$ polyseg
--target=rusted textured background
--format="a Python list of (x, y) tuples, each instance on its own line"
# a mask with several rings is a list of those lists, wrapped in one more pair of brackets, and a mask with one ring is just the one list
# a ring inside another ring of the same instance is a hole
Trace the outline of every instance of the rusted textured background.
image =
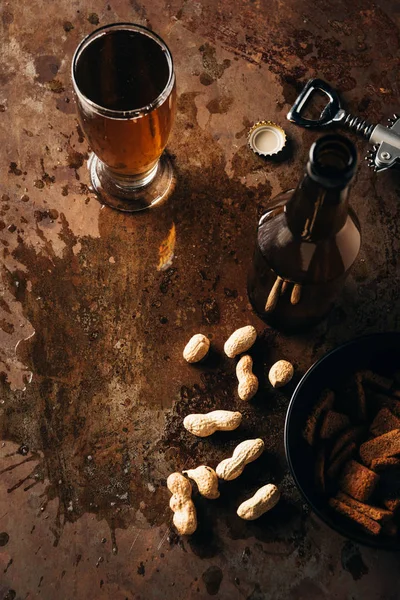
[[(360, 333), (398, 328), (399, 178), (395, 173), (374, 174), (361, 164), (351, 197), (363, 227), (363, 250), (336, 309), (325, 323), (306, 336), (286, 337), (266, 328), (253, 314), (247, 302), (245, 281), (258, 216), (273, 195), (296, 184), (315, 134), (286, 123), (285, 114), (307, 77), (319, 75), (338, 88), (351, 111), (379, 122), (399, 108), (399, 1), (261, 0), (250, 1), (134, 0), (3, 3), (0, 72), (1, 210), (0, 359), (1, 363), (0, 450), (0, 599), (203, 599), (213, 595), (223, 599), (398, 599), (398, 556), (357, 547), (329, 530), (312, 515), (301, 500), (288, 473), (283, 452), (283, 424), (290, 393), (306, 368), (329, 348)], [(135, 21), (151, 27), (167, 41), (174, 55), (178, 82), (178, 114), (169, 146), (179, 181), (174, 195), (165, 205), (141, 215), (127, 216), (100, 206), (89, 189), (86, 163), (89, 148), (76, 122), (69, 71), (72, 52), (81, 38), (99, 25), (117, 21)], [(191, 539), (181, 540), (172, 532), (165, 480), (170, 471), (206, 462), (213, 466), (245, 436), (263, 436), (267, 449), (262, 459), (249, 466), (243, 478), (222, 487), (221, 499), (209, 503), (198, 498), (199, 530)], [(198, 441), (181, 429), (182, 416), (193, 410), (236, 406), (234, 363), (221, 354), (224, 340), (234, 328), (252, 322), (260, 334), (254, 356), (263, 387), (254, 402), (244, 409), (245, 425), (235, 433)], [(287, 128), (293, 155), (284, 163), (268, 163), (252, 154), (245, 144), (249, 126), (259, 119), (272, 119)], [(279, 484), (284, 498), (274, 512), (251, 524), (234, 516), (238, 503), (267, 480)], [(180, 354), (189, 335), (200, 330), (211, 337), (215, 351), (211, 361), (201, 368), (184, 365)], [(273, 361), (284, 356), (296, 365), (296, 380), (285, 391), (273, 393), (263, 378)], [(361, 157), (367, 145), (357, 139)]]

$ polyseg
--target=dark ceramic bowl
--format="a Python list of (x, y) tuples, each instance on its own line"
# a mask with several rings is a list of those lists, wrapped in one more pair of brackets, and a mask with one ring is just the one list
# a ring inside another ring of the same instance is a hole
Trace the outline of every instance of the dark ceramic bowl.
[(382, 374), (390, 375), (400, 367), (400, 332), (390, 332), (373, 334), (353, 340), (331, 351), (311, 367), (300, 381), (293, 395), (288, 408), (285, 426), (285, 450), (290, 470), (298, 488), (315, 513), (330, 527), (346, 537), (363, 544), (388, 550), (400, 550), (400, 535), (396, 538), (373, 536), (362, 531), (358, 526), (337, 513), (329, 507), (326, 496), (321, 494), (315, 489), (314, 476), (314, 467), (315, 459), (313, 451), (303, 438), (302, 433), (306, 420), (319, 396), (324, 388), (338, 388), (342, 382), (357, 370), (370, 368)]

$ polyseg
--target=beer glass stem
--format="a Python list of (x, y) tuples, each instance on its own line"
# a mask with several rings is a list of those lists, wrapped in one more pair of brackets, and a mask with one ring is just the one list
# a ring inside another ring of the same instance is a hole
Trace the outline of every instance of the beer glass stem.
[(116, 187), (126, 191), (139, 189), (150, 184), (157, 174), (159, 163), (159, 161), (150, 169), (146, 172), (138, 175), (123, 175), (108, 167), (98, 158), (98, 162), (95, 166), (99, 179), (108, 179)]
[(139, 175), (123, 175), (112, 170), (101, 161), (93, 152), (89, 157), (88, 166), (93, 191), (99, 195), (100, 201), (122, 211), (133, 212), (147, 208), (153, 204), (155, 197), (157, 203), (169, 196), (175, 185), (175, 178), (172, 165), (168, 156), (165, 152), (152, 168), (144, 174)]

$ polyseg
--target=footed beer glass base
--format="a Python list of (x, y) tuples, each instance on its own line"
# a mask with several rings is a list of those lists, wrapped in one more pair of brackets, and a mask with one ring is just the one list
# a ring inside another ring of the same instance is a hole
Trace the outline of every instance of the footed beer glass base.
[(101, 203), (124, 212), (138, 212), (152, 207), (168, 198), (175, 186), (176, 181), (171, 162), (167, 154), (163, 154), (153, 169), (142, 178), (127, 175), (123, 176), (110, 171), (107, 167), (93, 152), (89, 157), (88, 164), (92, 188)]

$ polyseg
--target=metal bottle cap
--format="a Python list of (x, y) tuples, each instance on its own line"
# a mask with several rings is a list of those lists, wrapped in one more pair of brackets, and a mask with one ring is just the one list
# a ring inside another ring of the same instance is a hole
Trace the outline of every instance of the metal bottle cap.
[(286, 141), (286, 136), (285, 132), (281, 127), (270, 121), (262, 121), (257, 123), (249, 130), (248, 137), (248, 143), (251, 149), (256, 153), (262, 156), (269, 156), (274, 155), (281, 151), (285, 145)]

